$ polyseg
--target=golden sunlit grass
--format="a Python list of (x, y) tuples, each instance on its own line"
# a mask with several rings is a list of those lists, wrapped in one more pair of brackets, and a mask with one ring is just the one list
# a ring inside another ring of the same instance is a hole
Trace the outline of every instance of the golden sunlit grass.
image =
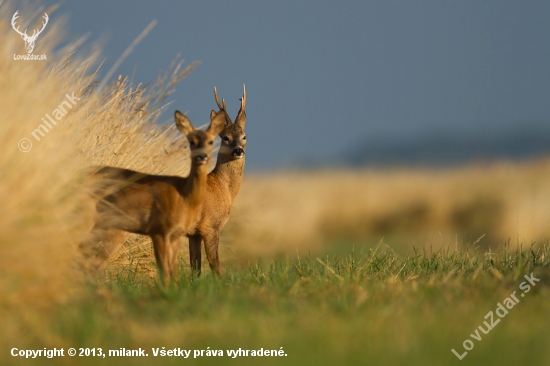
[(542, 241), (550, 236), (550, 190), (547, 183), (550, 179), (550, 163), (547, 159), (528, 163), (504, 163), (482, 164), (450, 169), (376, 169), (361, 171), (331, 170), (316, 172), (292, 172), (281, 174), (247, 175), (234, 207), (224, 244), (252, 257), (318, 249), (324, 243), (364, 241), (369, 239), (375, 243), (385, 237), (386, 244), (393, 238), (400, 240), (406, 238), (409, 245), (413, 243), (418, 247), (430, 246), (437, 248), (446, 243), (466, 245), (485, 235), (479, 243), (482, 248), (502, 246), (509, 239), (513, 245), (522, 242)]
[[(3, 205), (0, 215), (0, 266), (2, 270), (0, 274), (0, 305), (27, 315), (32, 314), (30, 310), (66, 301), (78, 293), (83, 282), (78, 265), (77, 245), (90, 229), (92, 208), (83, 184), (86, 167), (99, 164), (127, 167), (150, 173), (176, 174), (185, 175), (189, 168), (185, 139), (176, 134), (175, 127), (162, 127), (155, 123), (172, 88), (197, 65), (182, 67), (182, 62), (174, 62), (149, 90), (140, 85), (132, 87), (126, 78), (119, 77), (117, 82), (99, 92), (94, 90), (100, 80), (97, 74), (99, 54), (93, 47), (88, 55), (80, 49), (81, 39), (59, 48), (64, 41), (63, 20), (50, 20), (47, 30), (38, 40), (35, 52), (47, 55), (48, 61), (15, 61), (8, 56), (24, 52), (22, 39), (11, 29), (10, 20), (14, 10), (4, 4), (0, 9), (0, 52), (6, 56), (0, 59), (0, 93), (2, 121), (0, 128), (0, 140), (5, 151), (0, 157), (0, 199)], [(76, 104), (48, 128), (43, 127), (46, 113), (54, 117), (56, 108), (67, 99), (66, 94), (76, 96)], [(21, 17), (22, 26), (26, 28), (31, 21), (40, 18), (45, 8), (24, 10), (25, 17)], [(32, 144), (30, 151), (24, 152), (17, 148), (21, 139), (28, 139)], [(53, 9), (47, 9), (52, 19), (58, 18)]]
[[(81, 95), (85, 85), (78, 86), (75, 78), (86, 84), (86, 79), (81, 77), (87, 63), (93, 61), (93, 56), (65, 65), (62, 59), (55, 63), (13, 61), (8, 56), (21, 49), (22, 41), (11, 29), (10, 24), (6, 22), (11, 16), (4, 5), (1, 12), (0, 32), (2, 36), (1, 51), (4, 56), (0, 61), (0, 93), (2, 120), (0, 137), (4, 152), (0, 157), (0, 194), (3, 205), (0, 215), (0, 244), (2, 248), (0, 287), (3, 294), (1, 303), (19, 305), (31, 299), (38, 303), (62, 299), (75, 286), (71, 260), (73, 253), (74, 230), (82, 224), (76, 214), (79, 210), (79, 194), (75, 189), (76, 168), (74, 134), (70, 133), (76, 119), (83, 116), (80, 108), (73, 109), (52, 131), (40, 141), (35, 141), (31, 134), (38, 126), (46, 113), (51, 113), (65, 98), (65, 93)], [(18, 149), (18, 141), (23, 138), (33, 139), (33, 149), (26, 154)], [(58, 28), (54, 24), (42, 41), (45, 48), (52, 45)], [(69, 55), (72, 51), (69, 47), (58, 52)], [(49, 257), (53, 261), (44, 261)]]

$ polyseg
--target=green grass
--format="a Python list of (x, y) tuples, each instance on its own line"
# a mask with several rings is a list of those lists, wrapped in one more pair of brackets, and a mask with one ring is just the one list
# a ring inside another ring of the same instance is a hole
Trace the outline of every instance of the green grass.
[[(159, 290), (155, 281), (132, 269), (123, 270), (105, 284), (94, 284), (79, 298), (56, 309), (45, 322), (49, 326), (36, 335), (31, 328), (19, 348), (64, 347), (100, 347), (104, 350), (145, 348), (148, 358), (57, 358), (59, 364), (205, 364), (377, 365), (457, 365), (549, 364), (550, 320), (549, 263), (550, 247), (539, 247), (510, 251), (506, 247), (492, 254), (469, 251), (442, 250), (436, 253), (413, 252), (401, 258), (389, 249), (348, 254), (337, 257), (306, 257), (251, 264), (240, 268), (228, 268), (221, 278), (213, 277), (208, 269), (201, 278), (189, 278), (189, 270), (183, 261), (179, 289), (165, 292)], [(520, 300), (498, 324), (480, 341), (473, 341), (474, 347), (461, 362), (451, 351), (464, 352), (462, 344), (484, 322), (484, 316), (514, 291)], [(175, 357), (153, 357), (152, 347), (178, 348), (196, 350), (223, 350), (224, 356), (182, 359)], [(226, 351), (239, 348), (253, 350), (263, 349), (278, 350), (282, 347), (287, 357), (242, 357), (231, 360)], [(531, 272), (541, 281), (521, 298), (519, 286)], [(27, 360), (5, 357), (7, 364), (50, 364), (49, 360)], [(14, 346), (7, 344), (5, 354)]]

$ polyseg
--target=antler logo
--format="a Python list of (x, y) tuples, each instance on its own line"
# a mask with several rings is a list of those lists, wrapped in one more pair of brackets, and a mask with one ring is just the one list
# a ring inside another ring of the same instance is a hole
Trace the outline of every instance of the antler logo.
[(16, 19), (19, 18), (17, 10), (12, 18), (11, 24), (14, 30), (19, 34), (20, 34), (25, 43), (25, 47), (28, 54), (32, 53), (34, 48), (36, 39), (42, 32), (46, 26), (49, 20), (48, 15), (44, 12), (44, 19), (42, 27), (40, 30), (34, 30), (32, 35), (30, 36), (27, 35), (27, 29), (23, 32), (19, 31), (19, 27), (16, 27)]

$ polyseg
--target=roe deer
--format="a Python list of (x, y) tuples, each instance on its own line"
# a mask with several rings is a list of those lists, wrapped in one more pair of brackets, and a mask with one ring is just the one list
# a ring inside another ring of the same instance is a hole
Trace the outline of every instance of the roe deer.
[[(96, 177), (106, 179), (117, 183), (96, 205), (95, 225), (90, 236), (91, 239), (106, 237), (111, 229), (123, 230), (127, 232), (147, 235), (151, 237), (162, 284), (168, 286), (171, 280), (177, 279), (178, 262), (177, 257), (180, 239), (196, 222), (200, 206), (206, 194), (207, 166), (213, 150), (215, 136), (224, 129), (224, 122), (227, 118), (224, 110), (212, 115), (210, 126), (206, 131), (195, 130), (187, 117), (178, 111), (175, 111), (175, 125), (188, 139), (191, 152), (191, 169), (188, 177), (149, 175), (125, 169), (109, 167), (100, 168), (96, 173)], [(99, 255), (103, 261), (113, 252), (108, 252)], [(81, 249), (87, 249), (85, 244), (81, 244)]]
[[(246, 90), (243, 84), (243, 96), (241, 100), (241, 107), (233, 124), (226, 111), (224, 99), (221, 104), (214, 86), (214, 96), (221, 113), (225, 114), (226, 122), (225, 127), (218, 135), (222, 138), (215, 168), (207, 177), (206, 188), (206, 195), (199, 209), (198, 219), (195, 224), (191, 226), (187, 233), (189, 240), (190, 263), (193, 271), (200, 275), (201, 269), (201, 242), (204, 241), (206, 254), (211, 270), (216, 274), (220, 275), (220, 270), (218, 253), (219, 235), (221, 230), (227, 222), (234, 201), (239, 191), (242, 182), (245, 162), (246, 138), (244, 130), (246, 122)], [(210, 113), (212, 121), (217, 114), (214, 110)]]

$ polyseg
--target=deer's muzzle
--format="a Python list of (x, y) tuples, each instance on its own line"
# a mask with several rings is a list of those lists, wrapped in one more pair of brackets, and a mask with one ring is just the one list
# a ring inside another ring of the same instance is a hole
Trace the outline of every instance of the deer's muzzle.
[(245, 152), (243, 148), (242, 147), (238, 147), (234, 149), (233, 149), (232, 153), (231, 153), (234, 158), (240, 158), (244, 156), (245, 154)]
[(195, 162), (201, 165), (207, 163), (208, 159), (208, 158), (207, 154), (198, 154), (194, 156), (193, 155), (193, 159), (195, 160)]

